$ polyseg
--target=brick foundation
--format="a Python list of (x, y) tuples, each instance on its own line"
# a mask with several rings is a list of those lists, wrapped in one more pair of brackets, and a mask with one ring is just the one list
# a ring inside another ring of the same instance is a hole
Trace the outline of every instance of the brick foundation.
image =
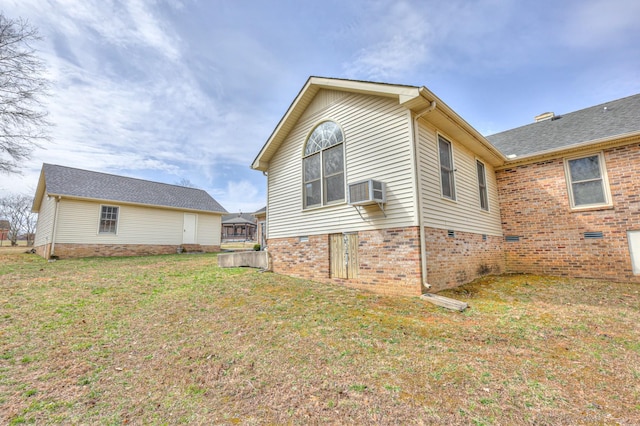
[(410, 296), (417, 296), (423, 293), (421, 281), (419, 234), (417, 227), (402, 228), (358, 232), (358, 277), (349, 279), (330, 277), (329, 234), (309, 236), (307, 242), (301, 242), (299, 238), (288, 238), (268, 239), (268, 250), (271, 254), (274, 272), (320, 282), (341, 284), (349, 287), (368, 290), (377, 293)]
[(469, 282), (483, 275), (502, 273), (505, 269), (505, 261), (503, 251), (503, 238), (501, 237), (487, 235), (485, 240), (481, 234), (461, 232), (456, 231), (453, 236), (448, 236), (448, 230), (425, 228), (425, 244), (427, 260), (427, 282), (432, 286), (429, 292), (436, 292), (443, 289), (455, 287)]
[[(640, 145), (635, 144), (606, 150), (604, 154), (613, 207), (582, 211), (571, 211), (562, 158), (497, 171), (497, 178), (504, 234), (508, 236), (519, 236), (520, 242), (504, 242), (507, 271), (636, 282), (640, 282), (640, 277), (633, 275), (626, 231), (640, 229), (640, 169), (631, 165), (640, 163)], [(584, 232), (603, 232), (603, 239), (584, 239)]]
[[(136, 245), (132, 244), (120, 245), (84, 244), (57, 243), (54, 248), (55, 252), (54, 255), (60, 259), (69, 258), (92, 257), (132, 256), (137, 256), (167, 254), (173, 254), (177, 253), (178, 245)], [(50, 252), (50, 244), (36, 247), (36, 253), (43, 257), (47, 257)], [(201, 245), (200, 250), (206, 252), (220, 252), (220, 246), (209, 246)]]

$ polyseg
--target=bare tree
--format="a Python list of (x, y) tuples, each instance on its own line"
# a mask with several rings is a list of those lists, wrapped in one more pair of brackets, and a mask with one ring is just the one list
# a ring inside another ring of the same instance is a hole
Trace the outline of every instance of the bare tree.
[(33, 198), (26, 195), (10, 195), (0, 199), (0, 216), (9, 222), (9, 231), (8, 236), (12, 246), (17, 245), (18, 238), (22, 234), (26, 234), (28, 246), (33, 244), (33, 236), (35, 232), (36, 218), (36, 214), (31, 212)]
[(38, 31), (26, 21), (8, 19), (0, 11), (0, 173), (19, 173), (18, 163), (29, 158), (34, 148), (42, 141), (49, 140), (47, 114), (41, 99), (48, 94), (49, 82), (44, 76), (45, 64), (37, 55), (32, 43), (40, 39)]
[(198, 187), (194, 184), (188, 179), (187, 178), (183, 178), (181, 179), (175, 183), (175, 185), (180, 186), (197, 189)]

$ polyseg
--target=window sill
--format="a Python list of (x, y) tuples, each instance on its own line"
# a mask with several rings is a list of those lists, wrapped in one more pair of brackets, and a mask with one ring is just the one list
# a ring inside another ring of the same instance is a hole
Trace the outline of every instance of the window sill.
[(594, 206), (578, 207), (573, 207), (570, 209), (570, 213), (578, 213), (595, 211), (606, 210), (613, 210), (615, 206), (611, 205), (602, 205), (598, 206)]
[(305, 212), (315, 211), (329, 208), (339, 206), (347, 205), (346, 201), (339, 201), (329, 204), (310, 207), (303, 208), (302, 210), (303, 214)]
[(459, 204), (458, 203), (457, 199), (449, 198), (441, 195), (440, 198), (441, 200), (452, 203), (457, 204)]

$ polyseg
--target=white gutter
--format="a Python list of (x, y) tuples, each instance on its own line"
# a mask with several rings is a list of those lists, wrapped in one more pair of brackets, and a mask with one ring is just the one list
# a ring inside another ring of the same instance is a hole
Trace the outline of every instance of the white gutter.
[(421, 198), (422, 200), (421, 175), (421, 170), (418, 153), (419, 137), (419, 127), (418, 120), (425, 115), (433, 111), (436, 107), (436, 101), (435, 100), (431, 102), (430, 106), (416, 114), (413, 120), (413, 136), (414, 140), (413, 147), (414, 166), (416, 183), (416, 202), (420, 241), (420, 250), (422, 281), (422, 285), (429, 290), (431, 287), (427, 280), (426, 238), (423, 223), (423, 216)]

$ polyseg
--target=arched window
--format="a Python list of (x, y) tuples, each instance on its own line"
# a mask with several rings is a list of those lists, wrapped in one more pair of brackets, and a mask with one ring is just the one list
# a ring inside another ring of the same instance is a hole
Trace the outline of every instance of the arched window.
[(341, 129), (335, 122), (325, 121), (318, 125), (308, 138), (305, 148), (303, 160), (304, 192), (304, 208), (313, 207), (343, 201), (345, 196), (344, 173), (344, 153), (343, 146), (344, 138)]

